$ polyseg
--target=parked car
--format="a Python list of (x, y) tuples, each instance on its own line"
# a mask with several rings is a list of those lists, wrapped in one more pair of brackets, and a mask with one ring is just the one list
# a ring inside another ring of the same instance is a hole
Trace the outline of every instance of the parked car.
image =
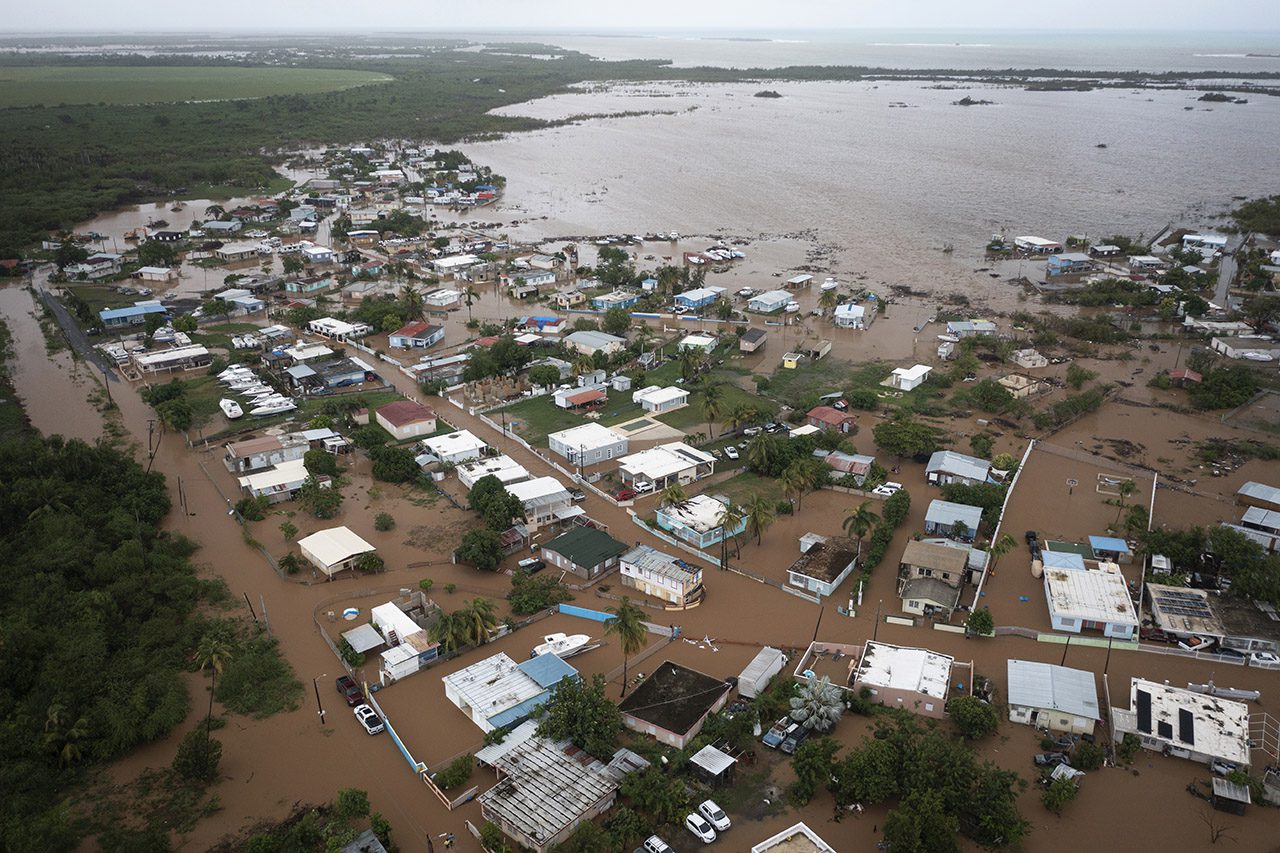
[(1273, 652), (1261, 651), (1257, 651), (1249, 654), (1248, 658), (1250, 665), (1280, 665), (1280, 656)]
[(731, 826), (731, 821), (725, 812), (713, 801), (709, 799), (702, 802), (698, 807), (699, 813), (710, 822), (717, 832), (722, 832), (728, 830)]
[(571, 498), (575, 502), (579, 502), (585, 500), (587, 496), (585, 492), (579, 489), (573, 489), (569, 491)]
[(740, 456), (738, 449), (732, 446), (727, 446), (725, 449), (725, 455), (730, 459), (737, 460)]
[(788, 717), (784, 717), (779, 720), (766, 732), (762, 738), (762, 742), (767, 746), (771, 748), (776, 748), (785, 740), (791, 729), (796, 727), (800, 724), (795, 723)]
[(685, 827), (701, 841), (708, 844), (716, 841), (716, 832), (709, 822), (696, 812), (687, 815), (684, 822)]
[(672, 848), (657, 835), (652, 835), (644, 841), (643, 848), (646, 853), (672, 853)]
[(1210, 767), (1212, 773), (1216, 775), (1226, 777), (1240, 768), (1238, 764), (1220, 759), (1216, 759), (1211, 762)]
[(384, 731), (385, 728), (382, 720), (376, 712), (367, 704), (359, 704), (352, 710), (356, 719), (369, 735), (375, 735)]
[(1160, 628), (1143, 626), (1139, 631), (1140, 639), (1152, 642), (1159, 642), (1168, 643), (1173, 641), (1173, 638)]
[(630, 500), (636, 497), (636, 490), (629, 488), (622, 488), (614, 492), (613, 496), (616, 500), (621, 501)]
[(1034, 530), (1027, 530), (1024, 535), (1026, 542), (1029, 546), (1034, 544), (1037, 540), (1037, 532)]
[(762, 428), (758, 426), (751, 426), (743, 429), (742, 434), (748, 437), (754, 437), (762, 432)]
[(654, 490), (654, 485), (652, 482), (644, 481), (639, 481), (634, 484), (635, 491), (640, 494), (647, 493)]
[(787, 754), (794, 754), (795, 750), (810, 736), (812, 730), (802, 726), (797, 725), (795, 729), (791, 732), (783, 742), (780, 747), (783, 752)]
[(348, 706), (354, 707), (365, 703), (365, 697), (359, 685), (350, 676), (344, 675), (336, 678), (336, 686), (339, 693), (343, 695)]
[(1178, 640), (1177, 645), (1184, 650), (1195, 651), (1205, 651), (1211, 648), (1217, 641), (1213, 638), (1196, 635), (1192, 635)]
[(894, 494), (894, 491), (882, 484), (872, 489), (872, 494), (877, 496), (890, 497)]
[(1069, 764), (1067, 756), (1061, 753), (1053, 752), (1036, 754), (1033, 759), (1035, 765), (1042, 767), (1052, 767), (1061, 764)]
[(529, 574), (533, 574), (544, 569), (546, 565), (544, 561), (531, 557), (523, 559), (518, 562), (518, 567)]
[(784, 425), (777, 422), (770, 421), (764, 425), (764, 431), (770, 433), (774, 433), (785, 429)]

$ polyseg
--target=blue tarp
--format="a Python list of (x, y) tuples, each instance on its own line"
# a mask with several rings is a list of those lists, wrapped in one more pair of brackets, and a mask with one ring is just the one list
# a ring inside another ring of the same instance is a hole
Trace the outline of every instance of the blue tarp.
[(1132, 553), (1125, 540), (1116, 537), (1094, 536), (1089, 536), (1088, 538), (1091, 549), (1097, 554), (1099, 552), (1110, 552), (1128, 555)]
[(1077, 553), (1065, 552), (1042, 551), (1043, 567), (1049, 569), (1082, 570), (1086, 569), (1083, 557)]

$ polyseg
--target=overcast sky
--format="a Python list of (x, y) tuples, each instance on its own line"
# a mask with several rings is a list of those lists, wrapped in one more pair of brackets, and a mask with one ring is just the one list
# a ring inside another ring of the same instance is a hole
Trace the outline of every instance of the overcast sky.
[(219, 0), (207, 4), (177, 0), (47, 0), (33, 4), (22, 0), (0, 0), (7, 31), (225, 30), (267, 32), (287, 30), (399, 29), (408, 30), (538, 29), (592, 31), (620, 28), (647, 30), (676, 29), (828, 29), (832, 28), (991, 29), (1158, 29), (1280, 31), (1279, 0), (1033, 0), (1011, 3), (1006, 0), (745, 0), (441, 0)]

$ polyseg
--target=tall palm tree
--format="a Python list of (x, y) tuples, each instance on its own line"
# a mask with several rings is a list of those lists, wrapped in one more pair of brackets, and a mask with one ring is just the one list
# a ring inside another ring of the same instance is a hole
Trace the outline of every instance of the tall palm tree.
[(65, 707), (61, 702), (53, 702), (47, 710), (44, 731), (44, 742), (47, 747), (58, 755), (59, 765), (65, 767), (78, 762), (82, 757), (82, 749), (80, 743), (89, 735), (89, 726), (86, 718), (81, 716), (71, 723)]
[(647, 629), (644, 624), (643, 610), (631, 603), (629, 597), (624, 596), (618, 606), (606, 609), (612, 616), (604, 623), (606, 635), (613, 635), (617, 637), (624, 656), (624, 669), (621, 695), (625, 696), (628, 683), (629, 658), (647, 646), (649, 638)]
[(825, 290), (821, 294), (817, 305), (825, 311), (829, 311), (835, 308), (838, 303), (838, 296), (836, 290)]
[(676, 482), (665, 487), (660, 494), (660, 502), (662, 506), (683, 505), (688, 501), (688, 496), (682, 485)]
[(844, 704), (840, 689), (831, 683), (829, 677), (823, 676), (818, 679), (811, 678), (799, 688), (798, 695), (789, 700), (791, 706), (790, 717), (801, 724), (807, 729), (821, 733), (830, 730), (843, 714)]
[(488, 642), (490, 633), (497, 625), (496, 609), (493, 601), (485, 598), (476, 598), (471, 601), (457, 614), (461, 617), (463, 634), (469, 645), (478, 646)]
[(687, 348), (680, 351), (679, 356), (680, 371), (682, 379), (686, 382), (690, 382), (696, 377), (702, 366), (702, 361), (703, 353), (699, 350), (695, 348)]
[(1016, 547), (1017, 542), (1011, 534), (1005, 533), (992, 543), (988, 549), (990, 560), (988, 569), (993, 572), (999, 560)]
[(1118, 492), (1119, 496), (1118, 503), (1119, 508), (1116, 519), (1117, 524), (1123, 512), (1128, 498), (1133, 494), (1136, 489), (1136, 485), (1133, 480), (1126, 480), (1118, 485)]
[(870, 509), (871, 501), (865, 500), (857, 507), (850, 510), (843, 522), (843, 528), (847, 534), (857, 540), (859, 554), (863, 539), (879, 519), (878, 515)]
[(725, 425), (732, 432), (754, 423), (760, 419), (759, 411), (752, 405), (744, 402), (737, 405), (726, 416)]
[(209, 670), (211, 675), (209, 698), (206, 719), (206, 758), (211, 736), (211, 717), (217, 676), (221, 674), (234, 656), (230, 643), (223, 637), (210, 632), (202, 637), (192, 655), (193, 661), (197, 664), (199, 671)]
[(425, 304), (422, 295), (415, 286), (410, 284), (402, 287), (399, 296), (406, 320), (416, 320), (423, 317)]
[(463, 639), (464, 628), (461, 611), (453, 613), (447, 613), (439, 609), (437, 619), (428, 629), (428, 636), (433, 642), (438, 643), (443, 653), (455, 652)]
[(701, 406), (702, 414), (708, 422), (708, 439), (714, 439), (714, 432), (713, 421), (720, 416), (722, 411), (723, 387), (719, 384), (709, 384), (703, 389), (703, 398)]
[(469, 283), (463, 290), (464, 301), (468, 311), (468, 322), (470, 323), (472, 319), (472, 306), (479, 297), (479, 292)]
[(717, 521), (721, 534), (721, 567), (726, 566), (728, 561), (728, 540), (731, 535), (734, 539), (736, 554), (740, 559), (740, 549), (737, 538), (737, 528), (742, 522), (745, 516), (744, 508), (731, 501), (723, 505)]
[(746, 530), (748, 535), (757, 537), (757, 544), (761, 545), (763, 534), (776, 518), (776, 511), (774, 505), (762, 493), (756, 492), (751, 495), (746, 504), (745, 509), (747, 525)]
[(769, 470), (777, 458), (780, 451), (779, 443), (773, 435), (761, 432), (752, 439), (747, 449), (747, 459), (751, 466), (757, 470), (764, 471)]
[(580, 353), (574, 360), (572, 370), (574, 376), (577, 377), (596, 370), (593, 359), (584, 353)]
[(779, 481), (784, 494), (789, 498), (796, 501), (798, 509), (802, 504), (802, 496), (809, 487), (811, 482), (808, 474), (803, 468), (799, 462), (794, 462), (783, 471)]

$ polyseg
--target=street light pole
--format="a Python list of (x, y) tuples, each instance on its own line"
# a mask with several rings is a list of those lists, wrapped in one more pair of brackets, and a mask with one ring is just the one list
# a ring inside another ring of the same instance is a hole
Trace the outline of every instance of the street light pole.
[(325, 711), (323, 708), (318, 688), (318, 678), (327, 676), (323, 674), (313, 678), (313, 688), (315, 693), (320, 721), (322, 727), (325, 723)]

